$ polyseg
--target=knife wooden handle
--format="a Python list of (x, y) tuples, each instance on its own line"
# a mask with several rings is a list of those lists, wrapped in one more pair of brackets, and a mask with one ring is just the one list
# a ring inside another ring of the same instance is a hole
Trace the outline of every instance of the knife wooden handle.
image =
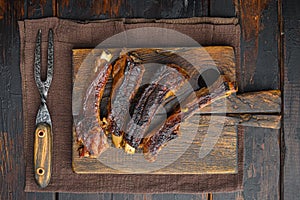
[(45, 123), (39, 123), (36, 128), (35, 131), (34, 152), (34, 169), (35, 179), (38, 185), (43, 188), (47, 186), (49, 183), (51, 178), (52, 156), (52, 137), (51, 128), (49, 124)]

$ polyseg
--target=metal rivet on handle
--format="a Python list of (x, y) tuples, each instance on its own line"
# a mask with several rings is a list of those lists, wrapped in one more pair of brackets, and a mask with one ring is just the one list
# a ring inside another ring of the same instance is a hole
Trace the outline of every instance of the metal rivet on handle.
[(45, 171), (43, 168), (37, 168), (37, 174), (41, 176), (44, 175)]

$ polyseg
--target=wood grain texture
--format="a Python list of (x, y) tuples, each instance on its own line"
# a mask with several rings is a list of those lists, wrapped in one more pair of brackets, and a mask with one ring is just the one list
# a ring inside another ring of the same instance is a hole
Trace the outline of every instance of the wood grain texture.
[[(193, 122), (189, 120), (181, 125), (182, 138), (181, 137), (165, 147), (155, 163), (158, 166), (164, 166), (151, 170), (150, 174), (196, 174), (237, 173), (237, 135), (234, 124), (232, 127), (226, 127), (220, 137), (219, 142), (213, 149), (209, 146), (205, 146), (203, 142), (209, 126), (210, 120), (205, 119), (207, 123), (203, 123), (201, 116), (194, 116)], [(77, 173), (140, 173), (144, 171), (145, 167), (138, 168), (137, 166), (145, 166), (145, 159), (140, 155), (141, 158), (137, 158), (138, 155), (133, 157), (128, 155), (119, 155), (114, 148), (110, 148), (101, 155), (100, 160), (88, 158), (79, 158), (77, 151), (79, 147), (77, 143), (76, 133), (74, 133), (73, 146), (73, 170)], [(79, 113), (79, 109), (82, 105), (80, 98), (85, 94), (85, 88), (90, 81), (88, 77), (93, 77), (89, 74), (93, 73), (93, 60), (100, 55), (102, 55), (102, 49), (93, 50), (83, 49), (73, 50), (73, 83), (74, 81), (72, 109), (74, 113)], [(232, 82), (235, 82), (235, 71), (234, 52), (232, 48), (224, 46), (224, 47), (217, 46), (215, 47), (204, 47), (205, 51), (209, 53), (212, 59), (214, 59), (218, 69), (226, 74)], [(210, 66), (210, 57), (206, 55), (202, 56), (197, 52), (202, 52), (203, 48), (180, 48), (176, 49), (163, 49), (163, 52), (167, 51), (188, 55), (193, 59), (193, 55), (197, 55), (198, 60), (196, 68), (200, 71), (204, 70), (201, 66)], [(205, 159), (199, 159), (195, 152), (198, 152), (201, 147), (204, 152), (212, 150), (210, 155), (205, 157)], [(112, 57), (118, 57), (119, 53), (121, 49), (109, 49), (105, 52), (112, 52)], [(127, 159), (133, 159), (134, 167), (126, 162)], [(212, 135), (219, 135), (222, 130), (210, 130), (216, 133)], [(94, 56), (88, 62), (86, 58), (88, 54)], [(121, 170), (115, 170), (105, 165), (114, 166)], [(168, 62), (177, 64), (177, 59), (173, 59)], [(173, 159), (181, 154), (184, 154), (178, 159)], [(222, 124), (222, 120), (216, 119), (218, 123)], [(190, 138), (196, 137), (194, 141)], [(73, 119), (77, 119), (76, 114)], [(165, 62), (166, 58), (161, 62)], [(191, 147), (187, 148), (191, 143)], [(119, 156), (124, 156), (122, 157), (118, 159)]]
[(103, 194), (79, 194), (63, 193), (59, 193), (58, 198), (56, 199), (67, 200), (98, 200), (105, 200), (112, 199), (112, 194), (107, 193)]
[(35, 132), (34, 147), (34, 161), (35, 179), (39, 185), (43, 188), (47, 186), (49, 183), (51, 178), (52, 164), (52, 147), (53, 149), (52, 140), (52, 134), (50, 125), (45, 123), (39, 123), (36, 128)]
[[(249, 0), (245, 1), (239, 0), (235, 0), (236, 13), (240, 20), (242, 28), (242, 75), (241, 73), (242, 80), (240, 84), (240, 91), (255, 91), (264, 89), (275, 89), (279, 88), (279, 69), (277, 60), (279, 55), (277, 49), (277, 41), (280, 35), (278, 25), (278, 7), (276, 1), (255, 1)], [(274, 182), (269, 182), (265, 186), (261, 181), (275, 178), (273, 177), (269, 177), (269, 173), (260, 173), (260, 176), (256, 176), (256, 180), (254, 183), (252, 177), (244, 177), (244, 192), (238, 192), (229, 194), (225, 193), (213, 194), (213, 199), (280, 199), (280, 189), (278, 185), (280, 169), (277, 167), (272, 169), (272, 172), (276, 178)], [(267, 160), (260, 165), (265, 169), (268, 170), (268, 160), (271, 154), (273, 156), (273, 147), (268, 150), (265, 150), (265, 157), (260, 160)], [(263, 129), (255, 129), (255, 131), (250, 128), (258, 139)], [(245, 142), (245, 152), (252, 151), (251, 147)], [(271, 145), (276, 145), (275, 149), (279, 148), (273, 139), (272, 143), (266, 140), (266, 144)], [(249, 156), (245, 158), (245, 162), (249, 162)], [(280, 160), (276, 160), (276, 164), (277, 166)], [(268, 197), (267, 193), (271, 194)]]
[(239, 192), (223, 193), (217, 194), (213, 194), (213, 200), (244, 200), (243, 192), (241, 191)]
[(0, 19), (1, 21), (4, 17), (4, 13), (6, 12), (6, 1), (2, 0), (0, 2)]
[(245, 130), (245, 135), (244, 142), (245, 146), (244, 153), (244, 157), (245, 161), (244, 166), (244, 177), (243, 184), (244, 190), (240, 192), (230, 193), (225, 193), (213, 194), (213, 199), (245, 200), (252, 199), (280, 199), (280, 159), (279, 130), (263, 129), (259, 128), (247, 127)]
[(284, 199), (299, 199), (300, 181), (300, 122), (300, 78), (299, 80), (300, 72), (299, 68), (300, 52), (299, 48), (300, 44), (300, 12), (299, 14), (300, 5), (300, 1), (288, 1), (284, 0), (282, 9), (284, 21), (284, 68), (283, 84), (284, 88), (284, 102), (285, 102), (283, 110), (284, 126), (283, 134), (284, 138), (284, 158), (283, 185), (283, 195)]
[(213, 17), (224, 17), (224, 16), (228, 17), (232, 17), (236, 16), (236, 11), (234, 1), (230, 1), (216, 0), (210, 0), (210, 7), (209, 12), (210, 10), (210, 16)]
[(23, 199), (34, 200), (56, 200), (56, 196), (55, 193), (36, 193), (30, 192), (25, 194), (27, 195), (23, 197)]
[(111, 194), (79, 194), (65, 193), (61, 193), (58, 195), (58, 199), (67, 200), (119, 200), (207, 200), (209, 195), (205, 194), (121, 194), (117, 193)]
[[(266, 89), (279, 89), (279, 81), (278, 52), (277, 40), (279, 34), (278, 28), (277, 3), (276, 1), (264, 0), (260, 1), (256, 0), (237, 0), (236, 3), (237, 11), (242, 29), (242, 36), (241, 45), (242, 51), (241, 56), (242, 60), (241, 81), (239, 84), (240, 91), (252, 91)], [(268, 70), (265, 69), (267, 65)]]
[(58, 0), (58, 16), (64, 18), (79, 19), (83, 20), (96, 19), (119, 18), (153, 18), (157, 19), (164, 18), (178, 18), (189, 17), (208, 16), (209, 6), (209, 0), (203, 0), (199, 1), (191, 0), (182, 1), (178, 0), (158, 1), (147, 1), (125, 0), (115, 0), (111, 1), (103, 0), (98, 1), (94, 0), (85, 1), (73, 0)]
[[(37, 199), (37, 194), (35, 193), (26, 194), (24, 191), (24, 184), (25, 180), (24, 167), (22, 121), (22, 111), (21, 82), (19, 64), (19, 38), (17, 26), (17, 20), (24, 18), (24, 1), (12, 1), (0, 0), (0, 38), (1, 42), (0, 47), (0, 123), (0, 199), (22, 199), (26, 198), (31, 199)], [(43, 195), (43, 199), (52, 199), (47, 195)]]
[(206, 194), (154, 194), (149, 197), (150, 198), (144, 198), (147, 200), (208, 200), (208, 195)]
[[(271, 90), (267, 91), (249, 92), (230, 96), (226, 98), (226, 113), (240, 113), (238, 114), (254, 113), (259, 114), (257, 113), (266, 114), (266, 113), (273, 114), (280, 113), (281, 109), (281, 92), (278, 90)], [(224, 102), (216, 101), (213, 106), (214, 106), (214, 112), (211, 107), (212, 106), (208, 106), (200, 110), (200, 113), (204, 114), (211, 113), (220, 113), (224, 106)]]
[(34, 19), (43, 17), (47, 17), (56, 16), (55, 5), (55, 0), (28, 0), (27, 2), (26, 0), (27, 6), (27, 18)]
[(249, 133), (245, 138), (245, 143), (246, 147), (245, 154), (245, 161), (246, 159), (244, 170), (245, 170), (244, 183), (245, 190), (244, 191), (244, 199), (279, 199), (280, 187), (279, 179), (280, 175), (280, 156), (279, 135), (279, 131), (267, 129), (260, 130), (255, 128), (248, 128), (247, 133)]

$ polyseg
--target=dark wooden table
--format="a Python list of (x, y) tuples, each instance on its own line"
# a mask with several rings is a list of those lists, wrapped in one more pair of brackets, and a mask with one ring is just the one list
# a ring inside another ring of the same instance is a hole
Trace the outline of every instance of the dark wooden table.
[[(133, 0), (88, 0), (84, 1), (76, 0), (22, 0), (16, 1), (0, 0), (0, 124), (0, 191), (1, 199), (157, 199), (277, 199), (299, 199), (300, 183), (300, 109), (299, 105), (300, 89), (300, 27), (300, 2), (296, 0), (197, 0), (152, 0), (147, 1)], [(242, 39), (241, 43), (242, 51), (242, 78), (239, 91), (253, 91), (271, 89), (280, 89), (284, 92), (282, 97), (283, 103), (282, 109), (283, 121), (281, 130), (255, 128), (247, 127), (245, 132), (244, 175), (244, 191), (229, 193), (191, 195), (187, 194), (82, 194), (52, 193), (24, 193), (24, 170), (21, 79), (19, 65), (19, 35), (17, 25), (17, 20), (38, 18), (56, 16), (61, 18), (81, 20), (115, 18), (125, 17), (132, 18), (174, 18), (210, 16), (227, 17), (239, 17), (242, 30)]]

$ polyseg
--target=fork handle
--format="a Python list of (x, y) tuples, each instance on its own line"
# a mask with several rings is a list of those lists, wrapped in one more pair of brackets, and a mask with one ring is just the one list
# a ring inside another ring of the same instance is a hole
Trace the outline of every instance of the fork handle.
[(49, 183), (51, 178), (52, 164), (52, 137), (51, 128), (49, 124), (45, 123), (39, 123), (36, 128), (35, 130), (34, 149), (34, 169), (35, 179), (38, 185), (43, 188), (47, 186)]

